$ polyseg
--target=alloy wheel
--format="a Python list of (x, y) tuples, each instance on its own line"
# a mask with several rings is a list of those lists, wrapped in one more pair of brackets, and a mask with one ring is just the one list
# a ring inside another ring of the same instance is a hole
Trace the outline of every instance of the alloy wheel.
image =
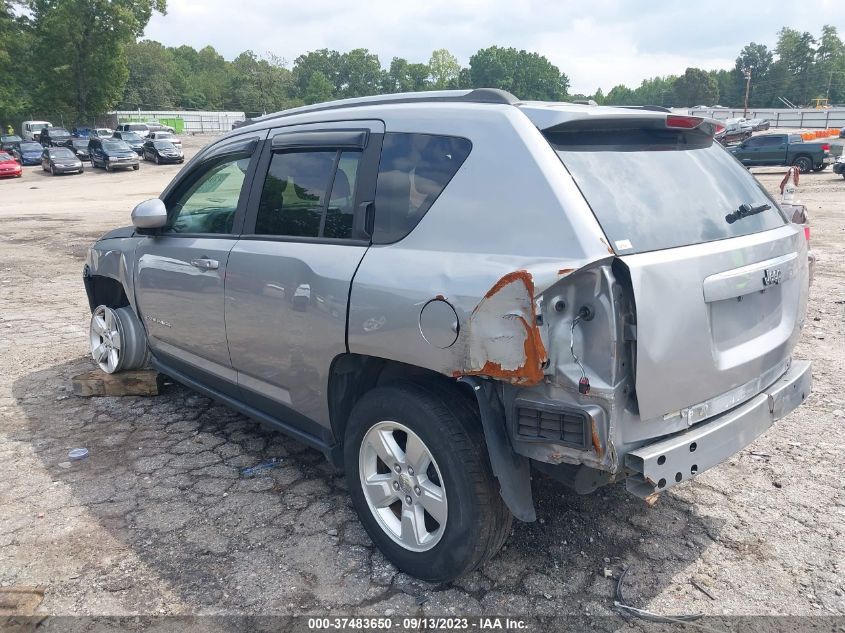
[(106, 306), (102, 305), (97, 307), (92, 315), (89, 331), (90, 347), (92, 358), (105, 373), (114, 373), (121, 368), (123, 359), (123, 350), (124, 342), (120, 322), (114, 310)]
[(372, 426), (364, 436), (359, 451), (359, 475), (365, 499), (369, 508), (382, 530), (395, 542), (410, 551), (421, 552), (432, 548), (442, 539), (448, 516), (448, 507), (445, 486), (440, 470), (430, 451), (420, 437), (407, 427), (397, 422), (381, 421)]

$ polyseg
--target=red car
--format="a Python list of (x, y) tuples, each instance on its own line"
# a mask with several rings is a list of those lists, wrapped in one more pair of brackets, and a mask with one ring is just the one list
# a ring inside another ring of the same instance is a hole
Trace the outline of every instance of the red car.
[(9, 154), (4, 152), (0, 152), (0, 177), (20, 177), (22, 174), (22, 166)]

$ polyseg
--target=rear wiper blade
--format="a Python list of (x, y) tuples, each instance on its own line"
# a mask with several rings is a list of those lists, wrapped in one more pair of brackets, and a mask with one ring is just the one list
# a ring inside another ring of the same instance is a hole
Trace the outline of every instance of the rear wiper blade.
[(757, 214), (772, 208), (770, 204), (764, 204), (754, 207), (747, 204), (741, 204), (738, 209), (726, 215), (725, 220), (730, 224), (731, 224), (738, 220), (748, 216)]

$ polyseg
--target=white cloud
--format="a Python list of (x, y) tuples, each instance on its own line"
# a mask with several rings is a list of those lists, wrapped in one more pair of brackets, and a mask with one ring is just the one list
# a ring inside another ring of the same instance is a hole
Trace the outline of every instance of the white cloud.
[(171, 0), (167, 16), (154, 15), (145, 36), (171, 46), (186, 44), (199, 48), (211, 44), (229, 60), (246, 49), (277, 54), (292, 62), (300, 54), (323, 47), (343, 51), (362, 46), (376, 52), (385, 68), (394, 55), (426, 63), (433, 48), (448, 48), (466, 65), (474, 51), (494, 44), (527, 49), (545, 55), (570, 77), (573, 92), (591, 93), (600, 86), (605, 92), (617, 84), (637, 85), (646, 77), (682, 73), (686, 67), (729, 68), (743, 46), (752, 40), (774, 46), (777, 31), (784, 25), (818, 34), (823, 24), (836, 24), (841, 18), (841, 0), (817, 0), (811, 9), (796, 3), (742, 4), (727, 0), (711, 0), (707, 3), (656, 3), (639, 0), (607, 0), (540, 2), (533, 0), (429, 0), (425, 2), (402, 2), (398, 0), (373, 0), (357, 3), (339, 0), (310, 0), (283, 3), (272, 0)]

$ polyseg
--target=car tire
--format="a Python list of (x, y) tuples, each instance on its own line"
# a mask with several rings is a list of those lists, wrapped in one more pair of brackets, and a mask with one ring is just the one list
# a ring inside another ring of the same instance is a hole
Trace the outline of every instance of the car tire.
[(52, 177), (56, 175), (54, 167), (51, 165), (49, 170)]
[(105, 171), (110, 172), (111, 170), (111, 168), (109, 162), (104, 162), (104, 167)]
[(154, 161), (156, 165), (160, 164), (160, 159), (158, 155), (156, 153), (154, 156)]
[(138, 171), (140, 167), (140, 165), (133, 165), (133, 170)]
[(800, 173), (805, 174), (810, 172), (813, 168), (813, 164), (812, 159), (807, 156), (800, 156), (795, 158), (791, 165), (798, 167)]
[[(355, 405), (346, 428), (344, 451), (346, 476), (353, 504), (365, 529), (384, 555), (401, 570), (415, 577), (432, 582), (450, 581), (480, 566), (499, 551), (511, 531), (512, 516), (500, 496), (497, 482), (492, 472), (482, 429), (476, 408), (461, 395), (410, 383), (378, 387), (364, 395)], [(415, 448), (406, 453), (411, 440)], [(361, 481), (371, 481), (366, 489)]]
[(89, 348), (94, 361), (106, 374), (143, 367), (149, 361), (149, 353), (145, 332), (138, 318), (130, 307), (113, 308), (101, 304), (92, 313), (89, 328)]
[(821, 172), (827, 169), (828, 165), (826, 164), (822, 165), (813, 167), (813, 171), (816, 172)]

